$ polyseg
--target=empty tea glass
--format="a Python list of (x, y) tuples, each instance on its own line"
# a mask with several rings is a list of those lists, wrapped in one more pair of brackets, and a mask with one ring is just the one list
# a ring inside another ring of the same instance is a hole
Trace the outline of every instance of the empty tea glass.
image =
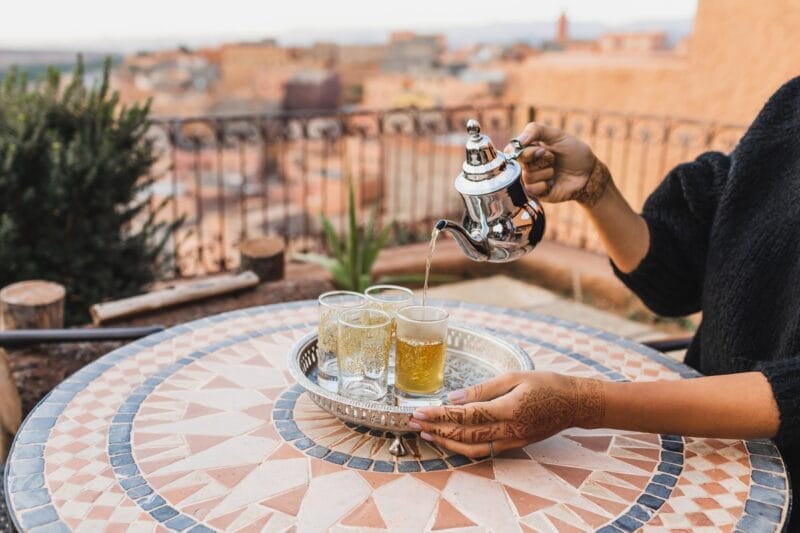
[(448, 314), (444, 309), (430, 306), (408, 306), (397, 311), (396, 346), (396, 368), (395, 391), (398, 405), (428, 405), (441, 403), (447, 347), (447, 332)]
[(338, 390), (340, 394), (349, 398), (374, 401), (383, 398), (387, 392), (387, 378), (389, 355), (391, 340), (391, 317), (384, 311), (366, 308), (346, 310), (340, 313), (338, 329), (339, 333), (337, 359), (338, 363)]
[(364, 295), (350, 291), (330, 291), (319, 296), (318, 357), (317, 365), (318, 371), (318, 383), (323, 387), (334, 392), (338, 390), (337, 380), (338, 374), (337, 352), (338, 338), (338, 315), (343, 310), (366, 307), (367, 301)]
[[(414, 304), (414, 293), (410, 289), (396, 285), (387, 285), (375, 285), (366, 289), (364, 293), (369, 302), (369, 306), (383, 311), (388, 313), (392, 319), (392, 329), (394, 334), (396, 327), (396, 312), (400, 309)], [(394, 382), (395, 378), (395, 346), (392, 345), (390, 353), (388, 380), (390, 384)]]

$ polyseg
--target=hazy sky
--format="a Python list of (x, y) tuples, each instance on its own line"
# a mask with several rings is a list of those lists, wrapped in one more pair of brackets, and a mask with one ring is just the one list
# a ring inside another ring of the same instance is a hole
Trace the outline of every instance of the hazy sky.
[(120, 43), (141, 39), (165, 39), (177, 37), (214, 41), (214, 37), (257, 38), (273, 35), (281, 36), (301, 28), (406, 28), (422, 30), (500, 22), (523, 22), (527, 20), (554, 20), (564, 8), (572, 20), (616, 24), (640, 20), (692, 18), (697, 0), (406, 0), (398, 1), (376, 0), (279, 0), (83, 0), (3, 0), (0, 12), (0, 46), (18, 48), (60, 47)]

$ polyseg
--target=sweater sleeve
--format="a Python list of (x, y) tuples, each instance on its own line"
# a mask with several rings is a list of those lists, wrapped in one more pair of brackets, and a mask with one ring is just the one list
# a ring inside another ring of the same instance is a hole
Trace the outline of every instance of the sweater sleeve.
[(774, 440), (780, 445), (795, 447), (800, 445), (800, 357), (794, 357), (786, 359), (762, 362), (756, 365), (756, 370), (761, 371), (770, 383), (780, 414), (780, 424), (778, 432)]
[(708, 152), (700, 156), (694, 161), (682, 164), (673, 169), (646, 201), (642, 215), (649, 229), (650, 239), (649, 250), (635, 270), (625, 274), (612, 262), (612, 266), (617, 276), (653, 311), (664, 316), (682, 316), (700, 310), (706, 256), (710, 229), (720, 192), (727, 179), (730, 163), (730, 157), (717, 152)]

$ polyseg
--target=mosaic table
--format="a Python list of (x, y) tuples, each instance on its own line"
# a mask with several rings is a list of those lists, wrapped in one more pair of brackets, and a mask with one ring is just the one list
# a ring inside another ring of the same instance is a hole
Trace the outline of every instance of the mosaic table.
[[(406, 440), (415, 455), (395, 459), (388, 450), (392, 438), (382, 432), (344, 424), (318, 408), (293, 381), (287, 369), (287, 355), (295, 341), (316, 327), (316, 302), (302, 302), (241, 310), (178, 326), (112, 352), (64, 381), (31, 413), (18, 434), (6, 470), (7, 497), (13, 519), (20, 529), (36, 531), (361, 531), (367, 528), (418, 531), (632, 531), (643, 527), (649, 531), (776, 531), (785, 520), (791, 502), (783, 461), (771, 442), (689, 438), (620, 431), (571, 429), (545, 441), (487, 460), (470, 460), (409, 436)], [(696, 375), (693, 371), (650, 349), (584, 326), (534, 314), (445, 301), (453, 320), (491, 330), (527, 350), (538, 369), (616, 380), (679, 379)]]

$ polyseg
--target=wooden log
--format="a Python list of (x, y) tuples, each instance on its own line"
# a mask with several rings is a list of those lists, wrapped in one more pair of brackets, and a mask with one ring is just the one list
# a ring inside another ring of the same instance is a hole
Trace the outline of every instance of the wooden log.
[(174, 287), (114, 301), (94, 304), (90, 309), (94, 324), (99, 325), (105, 322), (121, 318), (154, 311), (190, 302), (251, 288), (259, 284), (258, 278), (251, 270), (237, 274), (223, 275), (179, 285)]
[(17, 385), (11, 373), (5, 352), (1, 347), (0, 350), (0, 463), (4, 463), (12, 441), (21, 423), (22, 417), (21, 403)]
[(62, 328), (64, 321), (64, 305), (65, 291), (64, 287), (56, 283), (40, 280), (31, 280), (12, 284), (0, 290), (0, 318), (2, 329), (8, 330), (21, 329), (37, 329)]
[(259, 278), (261, 282), (277, 281), (283, 279), (285, 262), (284, 253), (284, 243), (282, 239), (274, 236), (269, 236), (246, 240), (239, 244), (238, 248), (240, 255), (240, 271), (249, 270), (254, 272)]

